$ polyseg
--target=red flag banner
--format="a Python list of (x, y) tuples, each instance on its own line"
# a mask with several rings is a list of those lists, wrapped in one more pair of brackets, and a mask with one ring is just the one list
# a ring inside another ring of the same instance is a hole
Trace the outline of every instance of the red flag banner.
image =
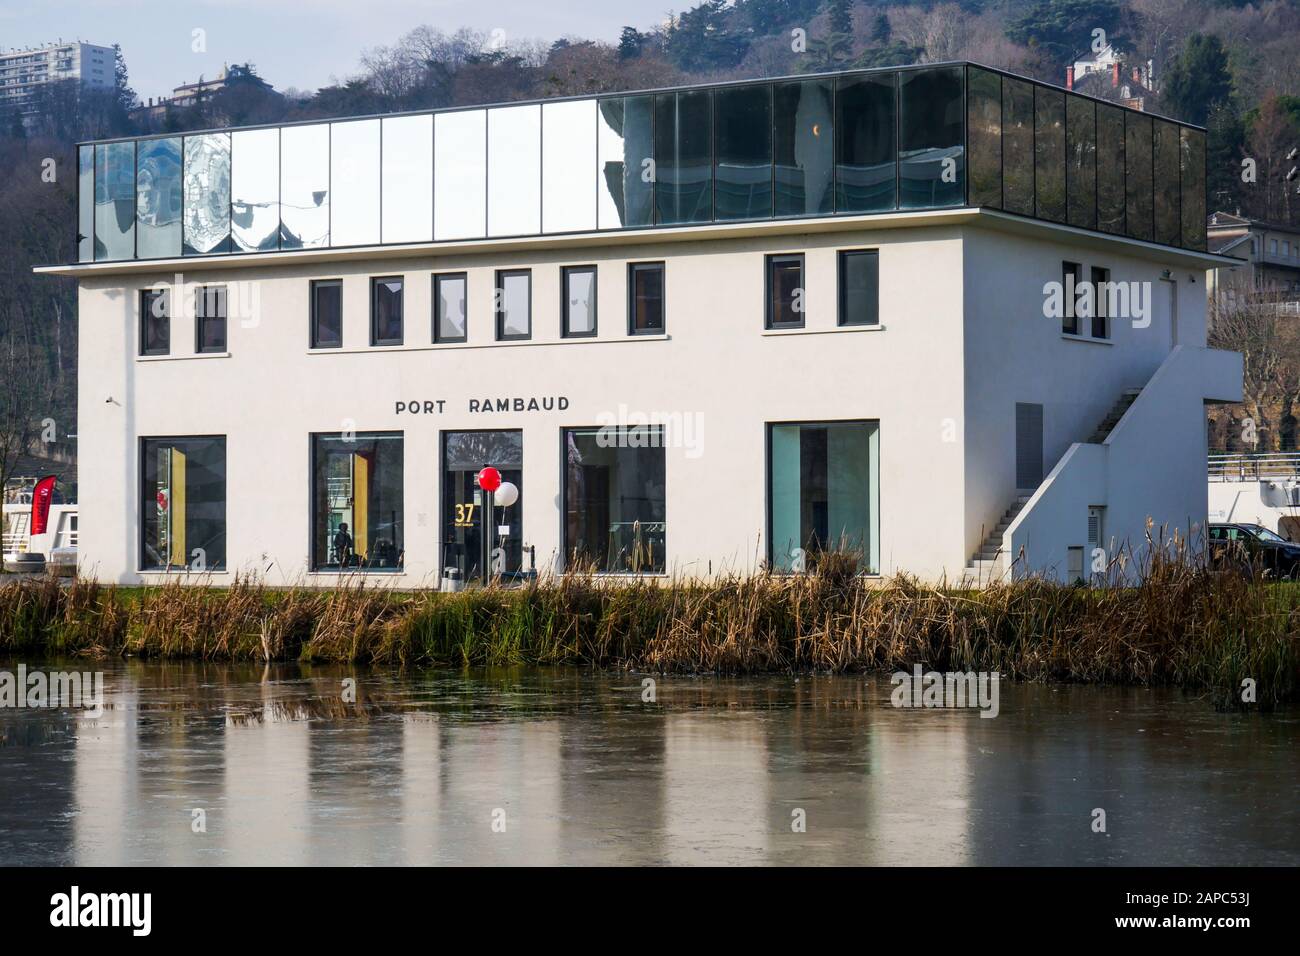
[(32, 505), (30, 534), (34, 536), (46, 533), (50, 508), (56, 482), (56, 477), (52, 475), (40, 479), (34, 487), (32, 497)]

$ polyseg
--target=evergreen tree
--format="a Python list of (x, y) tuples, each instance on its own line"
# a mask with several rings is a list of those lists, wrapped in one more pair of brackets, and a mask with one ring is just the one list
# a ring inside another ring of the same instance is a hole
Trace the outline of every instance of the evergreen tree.
[(626, 60), (639, 58), (642, 52), (644, 39), (643, 35), (635, 28), (630, 26), (624, 26), (621, 32), (618, 47), (618, 55), (621, 60)]
[(1162, 103), (1168, 111), (1178, 118), (1204, 125), (1211, 110), (1216, 104), (1229, 102), (1232, 94), (1231, 76), (1228, 69), (1226, 52), (1218, 36), (1197, 34), (1189, 35), (1182, 51), (1166, 71), (1161, 92)]
[(874, 19), (871, 34), (871, 39), (874, 45), (885, 45), (890, 42), (892, 35), (892, 30), (888, 16), (883, 12), (878, 12)]
[(852, 12), (853, 0), (828, 0), (827, 6), (829, 18), (829, 27), (832, 34), (852, 35), (853, 23)]

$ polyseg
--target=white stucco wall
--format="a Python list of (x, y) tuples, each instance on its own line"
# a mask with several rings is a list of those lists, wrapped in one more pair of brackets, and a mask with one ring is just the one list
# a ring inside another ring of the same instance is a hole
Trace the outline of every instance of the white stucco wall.
[[(562, 549), (561, 427), (591, 426), (623, 404), (636, 411), (701, 414), (704, 429), (698, 458), (677, 447), (666, 453), (668, 565), (671, 572), (689, 574), (752, 569), (766, 554), (765, 422), (871, 419), (880, 421), (881, 570), (935, 577), (958, 569), (964, 553), (962, 443), (938, 441), (944, 418), (962, 419), (962, 238), (955, 225), (812, 233), (787, 228), (746, 237), (557, 249), (542, 242), (523, 250), (260, 266), (220, 263), (184, 275), (186, 301), (194, 284), (230, 284), (229, 355), (195, 357), (193, 319), (173, 316), (169, 358), (137, 358), (138, 291), (173, 274), (87, 275), (81, 281), (80, 505), (82, 570), (107, 581), (156, 580), (138, 568), (139, 437), (227, 435), (227, 545), (230, 570), (265, 573), (269, 580), (332, 584), (338, 575), (309, 575), (309, 433), (340, 431), (349, 420), (359, 430), (405, 431), (405, 574), (371, 576), (378, 582), (412, 586), (436, 584), (441, 550), (439, 430), (522, 428), (524, 445), (523, 537), (545, 568)], [(881, 294), (879, 330), (836, 329), (836, 250), (863, 247), (880, 249)], [(802, 251), (806, 256), (806, 330), (764, 333), (764, 254)], [(533, 339), (525, 344), (493, 343), (492, 285), (495, 268), (533, 269)], [(627, 336), (626, 264), (645, 260), (666, 260), (666, 336)], [(560, 267), (598, 264), (599, 337), (560, 340)], [(469, 343), (430, 346), (431, 273), (469, 272)], [(381, 350), (367, 346), (369, 278), (404, 274), (406, 347)], [(308, 350), (309, 279), (343, 277), (344, 349), (316, 352)], [(564, 412), (468, 413), (469, 398), (566, 396)], [(245, 328), (236, 315), (237, 280), (258, 284), (258, 322)], [(395, 401), (445, 400), (443, 414), (398, 415)]]

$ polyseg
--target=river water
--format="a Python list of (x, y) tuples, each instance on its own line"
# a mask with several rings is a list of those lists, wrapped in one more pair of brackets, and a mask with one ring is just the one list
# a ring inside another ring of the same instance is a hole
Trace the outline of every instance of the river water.
[(654, 678), (653, 699), (642, 675), (523, 668), (479, 671), (357, 669), (331, 666), (130, 663), (48, 665), (104, 672), (104, 713), (96, 719), (68, 709), (0, 709), (0, 864), (925, 864), (1300, 864), (1300, 714), (1217, 714), (1207, 702), (1175, 691), (1001, 683), (998, 717), (982, 719), (976, 709), (902, 709), (891, 706), (889, 677)]

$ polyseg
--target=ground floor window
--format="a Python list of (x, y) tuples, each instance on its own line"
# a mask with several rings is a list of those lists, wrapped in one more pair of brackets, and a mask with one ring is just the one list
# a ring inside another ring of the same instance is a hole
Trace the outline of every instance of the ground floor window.
[(312, 570), (341, 570), (400, 571), (404, 562), (404, 444), (401, 432), (362, 432), (312, 435), (312, 497), (313, 517)]
[(513, 483), (519, 491), (519, 499), (509, 508), (493, 507), (489, 560), (499, 560), (497, 574), (512, 574), (522, 569), (523, 446), (521, 430), (449, 432), (443, 432), (443, 542), (442, 567), (459, 569), (462, 580), (481, 579), (483, 567), (483, 538), (486, 522), (485, 493), (477, 486), (476, 475), (485, 467), (495, 467), (501, 474), (503, 482)]
[(140, 565), (142, 570), (192, 570), (198, 572), (224, 569), (226, 560), (226, 442), (223, 436), (143, 439), (141, 443), (141, 486), (140, 509), (142, 529)]
[(873, 574), (879, 567), (879, 430), (877, 422), (849, 422), (769, 424), (768, 486), (769, 490), (770, 564), (781, 571), (811, 570), (828, 550), (857, 554), (859, 569)]
[(664, 573), (666, 564), (665, 452), (661, 427), (608, 428), (566, 429), (564, 433), (565, 462), (564, 499), (565, 506), (564, 541), (566, 559), (575, 567), (590, 563), (601, 573)]

